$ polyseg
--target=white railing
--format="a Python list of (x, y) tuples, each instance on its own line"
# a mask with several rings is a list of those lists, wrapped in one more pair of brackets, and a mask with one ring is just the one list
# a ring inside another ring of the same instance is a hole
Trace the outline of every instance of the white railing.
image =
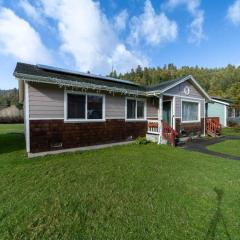
[(148, 120), (148, 133), (155, 134), (159, 134), (160, 132), (160, 125), (161, 127), (160, 121), (156, 120)]

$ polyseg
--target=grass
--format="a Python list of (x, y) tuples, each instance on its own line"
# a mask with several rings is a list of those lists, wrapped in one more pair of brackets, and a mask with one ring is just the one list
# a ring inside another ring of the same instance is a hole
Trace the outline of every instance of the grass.
[(222, 135), (229, 136), (240, 136), (240, 128), (233, 128), (227, 127), (229, 128), (223, 128), (222, 131)]
[(24, 128), (23, 124), (0, 124), (0, 134), (13, 133), (21, 133), (23, 132), (23, 128)]
[(240, 140), (226, 140), (226, 141), (215, 144), (208, 147), (208, 149), (213, 151), (218, 152), (235, 156), (240, 156), (240, 147), (239, 149), (240, 144)]
[(32, 159), (27, 159), (24, 148), (24, 136), (20, 133), (4, 133), (1, 126), (0, 143), (0, 239), (139, 239), (238, 239), (240, 234), (240, 192), (239, 183), (240, 162), (222, 159), (170, 147), (151, 144), (143, 145), (128, 145), (92, 151), (58, 155)]

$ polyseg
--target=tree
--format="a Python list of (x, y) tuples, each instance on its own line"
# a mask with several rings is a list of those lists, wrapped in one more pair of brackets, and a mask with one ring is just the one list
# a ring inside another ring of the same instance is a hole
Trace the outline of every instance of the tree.
[(166, 64), (162, 67), (150, 68), (146, 67), (145, 66), (143, 70), (141, 66), (137, 66), (137, 68), (133, 69), (129, 72), (118, 74), (113, 73), (115, 77), (133, 81), (141, 84), (146, 85), (157, 84), (167, 80), (174, 79), (188, 75), (193, 75), (194, 77), (207, 92), (211, 95), (227, 98), (239, 101), (240, 95), (240, 68), (230, 64), (225, 67), (219, 68), (202, 68), (198, 66), (193, 67), (185, 66), (178, 68), (172, 63)]

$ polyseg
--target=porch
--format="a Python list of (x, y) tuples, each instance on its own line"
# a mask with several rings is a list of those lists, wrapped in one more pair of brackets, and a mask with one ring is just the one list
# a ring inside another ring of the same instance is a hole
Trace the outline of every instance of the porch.
[(175, 96), (159, 95), (158, 97), (154, 97), (155, 102), (155, 106), (157, 113), (157, 118), (152, 118), (150, 117), (146, 120), (148, 120), (147, 132), (147, 139), (148, 139), (159, 144), (164, 144), (168, 142), (169, 143), (174, 146), (175, 146), (175, 139), (178, 134), (175, 130)]
[(212, 137), (219, 137), (221, 134), (221, 126), (218, 119), (212, 118), (206, 118), (205, 114), (205, 102), (201, 100), (197, 100), (193, 98), (181, 97), (166, 95), (159, 95), (158, 97), (154, 97), (157, 102), (156, 107), (157, 117), (153, 118), (148, 116), (147, 129), (147, 139), (159, 144), (163, 144), (168, 143), (175, 147), (177, 141), (183, 142), (203, 136), (207, 134)]
[(228, 107), (227, 108), (227, 120), (226, 118), (227, 125), (231, 126), (236, 125), (240, 125), (240, 106), (230, 106)]
[(148, 140), (150, 140), (159, 144), (164, 144), (169, 143), (173, 146), (175, 146), (176, 142), (176, 137), (178, 134), (168, 123), (163, 120), (162, 121), (154, 120), (148, 120), (148, 125), (147, 136), (146, 136)]

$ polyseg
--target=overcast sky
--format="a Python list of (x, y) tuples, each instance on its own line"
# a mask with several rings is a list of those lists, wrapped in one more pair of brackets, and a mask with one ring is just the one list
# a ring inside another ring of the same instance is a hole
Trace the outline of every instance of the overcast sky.
[(0, 0), (0, 89), (6, 89), (16, 87), (17, 83), (12, 74), (17, 61), (35, 64), (38, 63), (76, 70), (98, 74), (108, 74), (113, 67), (119, 72), (125, 72), (138, 65), (145, 66), (162, 66), (168, 63), (173, 63), (178, 66), (188, 65), (193, 66), (197, 65), (205, 67), (220, 67), (230, 64), (240, 65), (240, 0), (151, 0), (130, 0), (126, 1), (108, 0), (101, 1), (85, 0), (40, 0), (36, 1), (26, 0)]

